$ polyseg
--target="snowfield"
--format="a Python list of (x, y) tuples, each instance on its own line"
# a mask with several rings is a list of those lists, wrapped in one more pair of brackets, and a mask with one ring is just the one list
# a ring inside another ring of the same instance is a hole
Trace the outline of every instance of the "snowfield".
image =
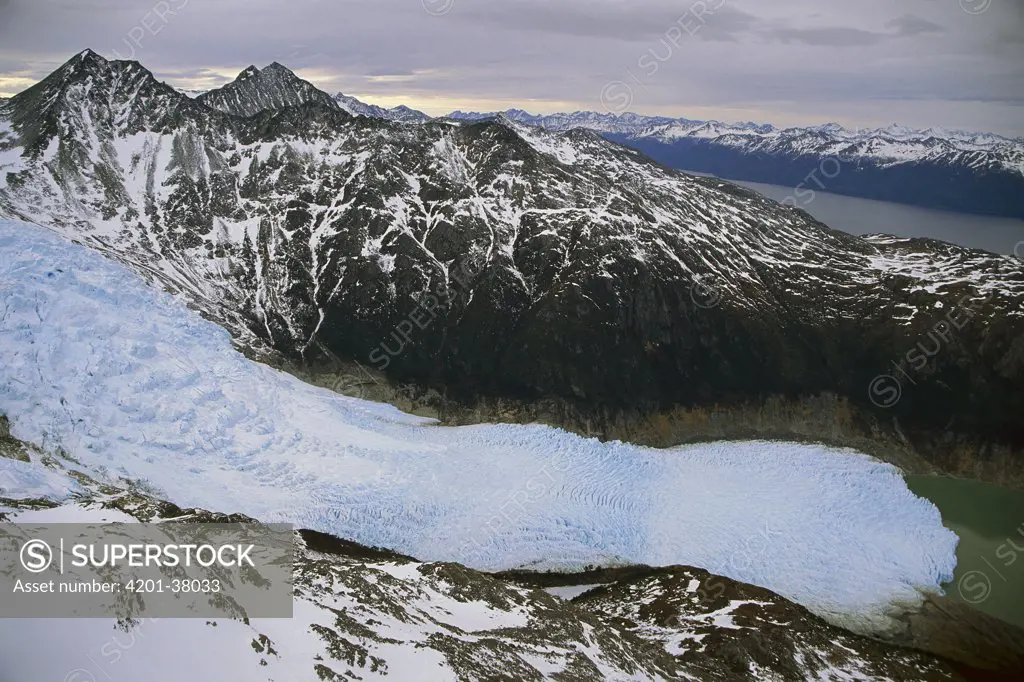
[[(936, 590), (954, 575), (956, 536), (944, 528), (937, 508), (910, 493), (896, 469), (855, 452), (810, 445), (760, 442), (721, 443), (660, 450), (587, 439), (545, 426), (486, 425), (452, 428), (378, 404), (338, 395), (247, 359), (233, 348), (228, 333), (115, 263), (36, 226), (0, 220), (0, 291), (4, 292), (0, 332), (0, 411), (10, 416), (12, 436), (46, 448), (61, 447), (93, 473), (144, 481), (175, 504), (247, 514), (265, 521), (283, 521), (406, 553), (425, 561), (456, 561), (478, 569), (575, 567), (620, 562), (691, 565), (770, 589), (839, 624), (863, 631), (885, 626), (885, 608), (894, 601), (917, 602), (919, 589)], [(5, 464), (6, 478), (55, 496), (54, 483), (18, 463)]]

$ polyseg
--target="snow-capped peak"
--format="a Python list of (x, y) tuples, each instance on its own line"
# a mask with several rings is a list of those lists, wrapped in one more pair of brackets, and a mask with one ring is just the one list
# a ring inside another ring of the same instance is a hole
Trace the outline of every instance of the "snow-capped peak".
[(836, 152), (839, 144), (847, 158), (859, 157), (883, 164), (929, 162), (941, 165), (964, 166), (972, 170), (1005, 169), (1024, 175), (1024, 141), (987, 133), (975, 133), (937, 128), (918, 130), (894, 123), (879, 129), (849, 129), (836, 122), (807, 126), (796, 126), (780, 129), (772, 125), (752, 122), (729, 123), (715, 120), (696, 120), (642, 115), (629, 112), (616, 114), (581, 111), (536, 116), (519, 108), (488, 113), (453, 111), (447, 117), (458, 120), (478, 120), (502, 115), (511, 120), (555, 131), (563, 131), (581, 127), (612, 135), (621, 140), (653, 140), (670, 143), (687, 137), (759, 154), (769, 153), (784, 156), (820, 155), (824, 158)]
[(432, 119), (429, 115), (404, 105), (399, 105), (390, 109), (363, 102), (356, 97), (337, 92), (333, 97), (338, 106), (350, 114), (408, 123), (423, 123)]

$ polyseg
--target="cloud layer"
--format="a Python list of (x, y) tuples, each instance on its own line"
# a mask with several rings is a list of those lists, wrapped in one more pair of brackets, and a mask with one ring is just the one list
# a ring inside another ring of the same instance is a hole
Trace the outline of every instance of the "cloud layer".
[[(404, 103), (436, 114), (455, 109), (523, 108), (539, 112), (628, 106), (637, 112), (791, 124), (837, 121), (854, 127), (895, 123), (923, 127), (938, 125), (1024, 135), (1024, 3), (1019, 0), (777, 0), (557, 0), (159, 0), (0, 0), (0, 94), (20, 91), (86, 46), (108, 57), (135, 58), (173, 85), (202, 88), (220, 85), (248, 65), (281, 61), (329, 92), (339, 90), (385, 105)], [(620, 96), (609, 101), (609, 82)]]

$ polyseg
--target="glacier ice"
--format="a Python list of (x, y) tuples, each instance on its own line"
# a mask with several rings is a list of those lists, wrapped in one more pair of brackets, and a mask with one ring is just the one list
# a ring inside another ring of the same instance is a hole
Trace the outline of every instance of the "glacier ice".
[(0, 339), (0, 411), (10, 415), (12, 435), (48, 448), (61, 446), (91, 471), (148, 482), (176, 504), (246, 514), (267, 521), (286, 521), (430, 560), (451, 560), (482, 569), (575, 567), (620, 562), (691, 565), (774, 590), (834, 622), (861, 629), (884, 622), (884, 609), (895, 601), (917, 602), (920, 589), (935, 589), (953, 577), (956, 536), (943, 527), (937, 508), (910, 493), (896, 469), (853, 451), (781, 442), (728, 442), (658, 450), (616, 442), (604, 443), (540, 425), (483, 425), (450, 428), (387, 406), (335, 394), (245, 358), (232, 347), (228, 333), (103, 256), (34, 225), (0, 220), (0, 291), (4, 292)]

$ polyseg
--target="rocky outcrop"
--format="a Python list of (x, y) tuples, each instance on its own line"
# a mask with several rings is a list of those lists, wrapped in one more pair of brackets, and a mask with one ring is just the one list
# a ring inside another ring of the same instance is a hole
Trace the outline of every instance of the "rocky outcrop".
[(10, 436), (9, 425), (9, 421), (6, 415), (0, 414), (0, 457), (4, 457), (24, 461), (29, 461), (28, 448), (24, 443)]

